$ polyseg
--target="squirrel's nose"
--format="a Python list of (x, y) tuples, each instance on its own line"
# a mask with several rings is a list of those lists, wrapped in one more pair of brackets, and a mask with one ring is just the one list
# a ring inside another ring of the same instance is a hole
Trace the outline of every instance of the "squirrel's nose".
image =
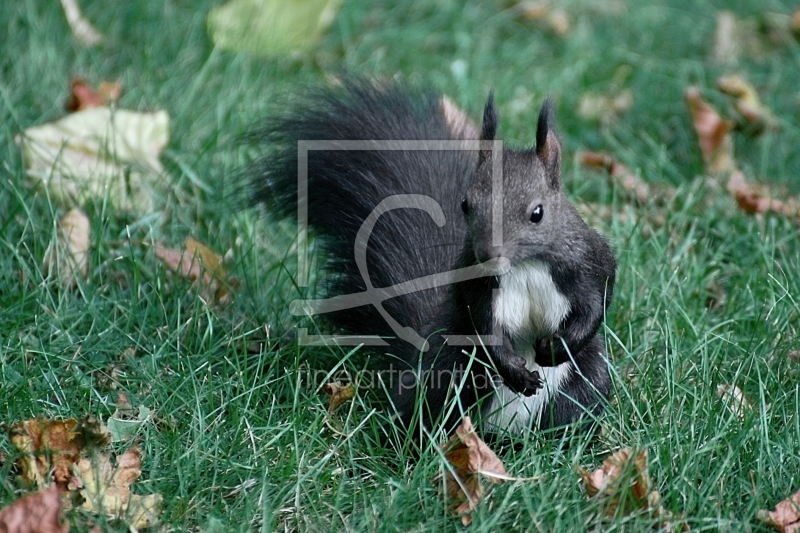
[(506, 257), (506, 252), (505, 247), (501, 246), (498, 247), (489, 245), (485, 245), (483, 246), (476, 246), (475, 250), (476, 260), (480, 263), (493, 259), (502, 257)]

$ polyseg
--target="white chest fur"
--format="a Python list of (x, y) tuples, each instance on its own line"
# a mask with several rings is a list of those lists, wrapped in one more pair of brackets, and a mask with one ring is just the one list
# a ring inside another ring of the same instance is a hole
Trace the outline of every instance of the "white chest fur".
[(541, 367), (535, 363), (535, 352), (533, 344), (540, 336), (553, 334), (570, 310), (569, 301), (557, 288), (546, 264), (531, 260), (500, 277), (500, 289), (493, 299), (493, 312), (495, 323), (514, 339), (515, 351), (527, 360), (527, 369), (538, 371), (543, 381), (543, 389), (528, 397), (515, 393), (504, 386), (499, 387), (489, 406), (487, 424), (492, 429), (505, 429), (518, 434), (538, 424), (544, 409), (557, 394), (562, 382), (568, 378), (573, 370), (571, 361), (554, 367)]
[(501, 326), (513, 338), (537, 337), (555, 332), (570, 310), (570, 303), (555, 285), (547, 265), (538, 261), (530, 261), (518, 266), (500, 277), (500, 288), (493, 300), (493, 314), (496, 325)]

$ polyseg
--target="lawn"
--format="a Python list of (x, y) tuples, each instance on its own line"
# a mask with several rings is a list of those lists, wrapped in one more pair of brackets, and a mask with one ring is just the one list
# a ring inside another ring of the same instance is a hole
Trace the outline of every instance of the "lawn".
[[(509, 143), (532, 144), (539, 104), (547, 94), (554, 100), (564, 152), (563, 177), (568, 194), (615, 248), (619, 263), (615, 300), (603, 328), (612, 365), (614, 396), (603, 417), (601, 436), (594, 442), (575, 434), (557, 440), (532, 433), (498, 452), (515, 481), (497, 486), (475, 512), (469, 531), (649, 531), (664, 527), (665, 519), (643, 511), (605, 519), (599, 502), (587, 497), (576, 467), (595, 468), (612, 452), (625, 446), (648, 450), (649, 474), (674, 522), (696, 531), (770, 531), (755, 516), (800, 489), (800, 252), (797, 217), (749, 214), (738, 208), (720, 176), (708, 177), (683, 94), (691, 84), (725, 117), (734, 118), (733, 101), (716, 89), (718, 76), (736, 72), (750, 80), (777, 123), (761, 133), (746, 129), (732, 132), (735, 160), (746, 176), (784, 199), (800, 195), (800, 44), (776, 31), (767, 12), (789, 15), (794, 5), (776, 0), (697, 1), (564, 0), (569, 26), (563, 36), (545, 22), (524, 18), (511, 1), (345, 1), (327, 36), (312, 52), (272, 58), (216, 49), (206, 35), (205, 16), (216, 2), (179, 0), (81, 1), (83, 12), (107, 38), (92, 49), (76, 45), (56, 0), (0, 1), (0, 421), (11, 423), (32, 418), (110, 417), (121, 392), (154, 413), (137, 435), (144, 462), (136, 492), (165, 495), (161, 531), (448, 531), (464, 529), (433, 480), (444, 461), (432, 445), (417, 456), (386, 442), (393, 427), (377, 395), (361, 393), (329, 417), (327, 399), (310, 381), (309, 369), (362, 368), (367, 350), (297, 346), (294, 331), (302, 322), (288, 313), (288, 303), (299, 296), (292, 226), (241, 206), (242, 169), (259, 153), (248, 134), (282, 94), (350, 72), (426, 84), (452, 97), (476, 120), (491, 88), (500, 109), (500, 136)], [(88, 277), (70, 290), (43, 275), (43, 257), (67, 206), (29, 184), (16, 138), (24, 129), (61, 117), (71, 77), (118, 81), (125, 87), (119, 106), (140, 111), (166, 110), (170, 117), (170, 142), (162, 157), (165, 187), (148, 213), (123, 212), (107, 195), (84, 203), (92, 231)], [(240, 286), (231, 304), (215, 306), (155, 258), (153, 241), (177, 247), (190, 235), (226, 255)], [(652, 187), (649, 200), (635, 203), (621, 185), (577, 163), (575, 154), (588, 150), (609, 152)], [(633, 96), (631, 109), (600, 121), (580, 109), (587, 94), (618, 94), (626, 88)], [(14, 451), (4, 434), (0, 438), (0, 509), (27, 492), (15, 480)], [(731, 9), (740, 22), (729, 63), (715, 53), (715, 27), (721, 9)], [(85, 513), (72, 512), (73, 531), (89, 531)], [(101, 521), (104, 531), (128, 531), (125, 523)], [(720, 393), (737, 387), (745, 400)]]

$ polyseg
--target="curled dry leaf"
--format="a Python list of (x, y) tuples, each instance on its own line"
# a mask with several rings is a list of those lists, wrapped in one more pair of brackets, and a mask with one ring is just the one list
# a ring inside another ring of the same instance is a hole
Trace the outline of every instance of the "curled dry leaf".
[(609, 517), (623, 516), (641, 509), (649, 509), (660, 515), (660, 495), (652, 486), (652, 482), (648, 473), (647, 456), (646, 450), (642, 450), (637, 453), (628, 447), (618, 451), (606, 459), (601, 467), (592, 473), (580, 468), (580, 474), (585, 483), (588, 494), (593, 497), (597, 496)]
[(65, 103), (65, 110), (73, 112), (93, 107), (100, 107), (117, 100), (121, 94), (122, 88), (118, 83), (102, 82), (96, 92), (86, 81), (79, 78), (74, 78), (71, 83), (71, 93), (69, 98)]
[(717, 395), (736, 416), (740, 418), (744, 417), (746, 411), (753, 409), (753, 403), (741, 390), (738, 386), (725, 384), (718, 384), (716, 391)]
[(208, 301), (223, 304), (228, 303), (230, 296), (229, 289), (238, 290), (239, 282), (237, 278), (228, 274), (222, 266), (223, 257), (192, 237), (187, 237), (184, 243), (184, 250), (170, 249), (159, 243), (155, 244), (154, 249), (156, 256), (171, 270), (180, 276), (193, 282), (198, 286), (200, 296)]
[(748, 125), (760, 131), (766, 128), (774, 128), (779, 125), (769, 109), (761, 102), (755, 89), (750, 82), (741, 76), (735, 75), (728, 75), (718, 78), (717, 83), (721, 91), (736, 98), (736, 108)]
[(330, 397), (328, 412), (332, 413), (341, 405), (352, 399), (355, 395), (353, 384), (343, 385), (340, 381), (324, 384), (323, 389)]
[(25, 496), (11, 504), (0, 512), (0, 532), (7, 533), (66, 533), (70, 530), (67, 523), (62, 523), (61, 511), (63, 506), (59, 489), (57, 485), (53, 484), (48, 488)]
[(88, 255), (90, 240), (90, 222), (87, 216), (78, 208), (73, 208), (60, 219), (55, 237), (49, 245), (44, 255), (43, 268), (45, 276), (56, 278), (63, 287), (73, 287), (77, 285), (78, 278), (87, 278), (89, 269)]
[(800, 223), (800, 204), (796, 199), (790, 198), (784, 201), (772, 198), (770, 192), (764, 187), (759, 187), (746, 181), (744, 174), (738, 170), (734, 170), (730, 175), (727, 187), (728, 191), (733, 195), (740, 209), (750, 214), (763, 214), (770, 212), (781, 214)]
[(141, 495), (132, 494), (130, 488), (140, 475), (141, 462), (138, 447), (134, 446), (118, 457), (116, 466), (112, 465), (107, 455), (98, 454), (93, 461), (82, 457), (75, 467), (76, 475), (70, 485), (70, 489), (79, 491), (84, 500), (82, 507), (93, 514), (104, 514), (110, 519), (123, 519), (136, 529), (152, 526), (157, 523), (163, 500), (161, 494)]
[(77, 42), (84, 46), (93, 46), (99, 44), (103, 39), (102, 34), (94, 28), (92, 24), (81, 14), (78, 4), (78, 0), (61, 0), (61, 2), (67, 21), (74, 36)]
[(102, 446), (109, 442), (108, 432), (95, 418), (87, 417), (79, 421), (74, 419), (62, 420), (32, 419), (11, 426), (7, 429), (9, 438), (12, 444), (21, 455), (17, 462), (20, 472), (20, 477), (24, 482), (40, 488), (47, 486), (47, 476), (52, 473), (52, 479), (60, 489), (65, 490), (72, 477), (71, 467), (78, 459), (80, 454), (88, 447), (94, 448)]
[(580, 156), (581, 163), (588, 168), (605, 170), (613, 181), (620, 185), (624, 191), (640, 202), (645, 204), (650, 198), (650, 191), (649, 187), (640, 177), (625, 166), (618, 162), (609, 154), (597, 152), (583, 152)]
[(772, 526), (782, 533), (796, 533), (800, 532), (800, 490), (779, 503), (777, 505), (773, 511), (760, 510), (757, 516)]
[(733, 125), (731, 121), (722, 119), (714, 108), (703, 100), (697, 87), (690, 87), (685, 90), (685, 95), (697, 134), (703, 160), (709, 172), (721, 172), (734, 170), (735, 166), (732, 150), (732, 140), (730, 134)]
[(465, 417), (462, 423), (456, 430), (454, 435), (441, 447), (445, 456), (452, 466), (452, 470), (448, 468), (444, 474), (447, 493), (454, 503), (454, 509), (462, 518), (462, 522), (465, 526), (471, 523), (470, 513), (475, 509), (485, 494), (484, 480), (495, 484), (510, 479), (502, 462), (495, 454), (477, 435), (472, 425), (469, 417)]
[(735, 199), (740, 209), (748, 213), (759, 214), (774, 212), (800, 222), (800, 202), (794, 199), (780, 200), (774, 199), (767, 189), (748, 183), (743, 172), (738, 169), (732, 155), (731, 122), (721, 118), (714, 108), (702, 100), (697, 87), (689, 87), (685, 93), (698, 137), (700, 147), (707, 170), (713, 173), (728, 174), (727, 190)]

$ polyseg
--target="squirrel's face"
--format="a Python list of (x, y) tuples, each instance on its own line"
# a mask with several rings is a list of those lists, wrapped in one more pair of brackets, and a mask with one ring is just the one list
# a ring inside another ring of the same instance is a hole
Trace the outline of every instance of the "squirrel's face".
[(545, 255), (559, 236), (559, 221), (563, 194), (558, 180), (552, 180), (547, 168), (534, 151), (516, 151), (506, 150), (503, 154), (502, 170), (493, 168), (493, 161), (490, 157), (481, 162), (461, 206), (469, 229), (476, 260), (480, 263), (499, 257), (507, 257), (512, 267), (523, 260)]
[[(494, 258), (506, 257), (512, 267), (525, 259), (543, 257), (560, 237), (560, 223), (564, 219), (561, 212), (564, 199), (560, 178), (560, 143), (550, 128), (552, 110), (546, 101), (538, 118), (535, 149), (524, 151), (503, 150), (501, 155), (485, 149), (480, 152), (478, 167), (461, 206), (469, 229), (476, 260), (481, 263)], [(497, 114), (491, 94), (485, 108), (481, 140), (494, 141), (496, 132)], [(502, 166), (499, 160), (502, 154)]]

